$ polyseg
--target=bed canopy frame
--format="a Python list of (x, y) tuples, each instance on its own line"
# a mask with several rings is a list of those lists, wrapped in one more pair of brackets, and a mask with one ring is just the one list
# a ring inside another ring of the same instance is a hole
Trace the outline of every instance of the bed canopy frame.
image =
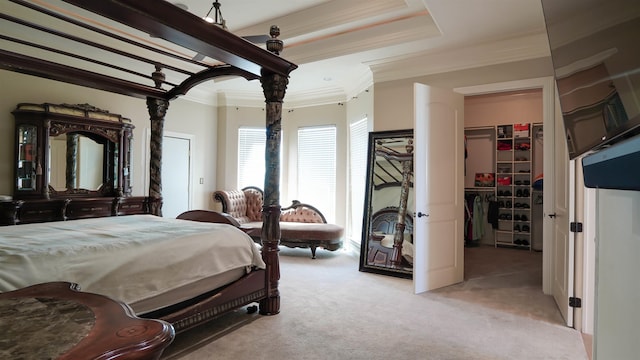
[[(278, 38), (279, 28), (272, 26), (265, 50), (166, 1), (152, 0), (9, 0), (0, 15), (0, 21), (11, 26), (3, 26), (3, 32), (0, 36), (0, 68), (7, 70), (139, 98), (146, 99), (151, 124), (150, 175), (149, 198), (159, 200), (162, 196), (161, 168), (163, 125), (170, 101), (186, 93), (195, 86), (205, 81), (222, 77), (234, 76), (261, 82), (266, 104), (266, 146), (262, 246), (262, 256), (267, 266), (265, 278), (267, 295), (260, 301), (260, 313), (265, 314), (279, 313), (280, 301), (278, 289), (279, 271), (278, 255), (280, 203), (279, 184), (280, 129), (283, 99), (285, 95), (289, 74), (298, 66), (278, 56), (284, 45)], [(161, 204), (150, 210), (154, 215), (161, 215)], [(206, 58), (196, 61), (193, 54), (202, 54)]]

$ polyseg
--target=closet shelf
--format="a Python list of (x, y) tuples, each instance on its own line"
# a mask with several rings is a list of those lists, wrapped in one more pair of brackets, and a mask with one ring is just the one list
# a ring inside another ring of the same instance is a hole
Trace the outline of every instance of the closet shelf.
[[(522, 132), (522, 128), (530, 128), (531, 124), (516, 124), (514, 125), (500, 125), (496, 127), (496, 135), (497, 141), (496, 146), (495, 161), (497, 172), (502, 183), (498, 183), (498, 197), (500, 204), (498, 211), (498, 228), (495, 233), (495, 246), (510, 246), (531, 249), (530, 243), (532, 224), (529, 220), (531, 216), (531, 170), (532, 166), (531, 157), (531, 141), (527, 134)], [(528, 220), (519, 220), (522, 215)], [(506, 137), (500, 137), (502, 133)]]

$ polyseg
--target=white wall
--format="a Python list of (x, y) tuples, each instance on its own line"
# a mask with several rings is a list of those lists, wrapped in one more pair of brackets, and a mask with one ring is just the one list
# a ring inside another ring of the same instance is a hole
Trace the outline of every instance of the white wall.
[(602, 360), (615, 359), (637, 359), (640, 352), (640, 336), (638, 330), (640, 322), (640, 312), (637, 307), (640, 302), (640, 221), (640, 191), (597, 190), (597, 217), (596, 290), (596, 312), (594, 340), (594, 359)]
[[(228, 190), (237, 188), (238, 140), (238, 129), (243, 126), (252, 127), (265, 128), (266, 115), (264, 107), (248, 107), (226, 106), (220, 106), (218, 109), (218, 134), (217, 139), (219, 151), (217, 155), (217, 168), (219, 169), (217, 177), (218, 190)], [(255, 186), (263, 187), (262, 183)], [(220, 203), (215, 206), (220, 208)]]
[(374, 102), (374, 131), (405, 129), (413, 128), (413, 83), (417, 82), (432, 86), (454, 89), (455, 88), (504, 82), (552, 76), (553, 70), (550, 58), (541, 58), (531, 60), (481, 67), (458, 71), (379, 83), (375, 83)]

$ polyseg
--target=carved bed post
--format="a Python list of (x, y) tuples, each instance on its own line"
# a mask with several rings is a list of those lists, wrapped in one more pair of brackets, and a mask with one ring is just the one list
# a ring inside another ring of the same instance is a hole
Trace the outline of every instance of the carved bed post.
[(161, 171), (162, 169), (162, 150), (163, 132), (164, 118), (169, 105), (169, 101), (155, 98), (147, 98), (147, 105), (151, 123), (150, 156), (150, 176), (149, 193), (151, 213), (158, 216), (162, 216), (162, 201), (161, 203), (162, 193)]
[[(281, 134), (282, 104), (289, 78), (285, 75), (278, 74), (262, 69), (261, 80), (266, 106), (266, 135), (264, 196), (262, 217), (263, 225), (261, 233), (262, 257), (267, 265), (266, 287), (268, 292), (267, 298), (260, 302), (260, 313), (264, 315), (271, 315), (279, 313), (280, 307), (280, 297), (278, 286), (280, 275), (278, 248), (281, 235), (279, 221), (281, 212), (279, 188), (280, 168), (280, 144)], [(267, 41), (267, 48), (278, 55), (282, 49), (282, 41), (275, 39), (279, 34), (279, 29), (272, 25), (271, 32), (272, 39)]]
[[(162, 152), (163, 134), (164, 118), (169, 105), (169, 100), (147, 97), (147, 106), (150, 117), (151, 127), (150, 152), (150, 166), (149, 170), (150, 174), (149, 193), (149, 199), (150, 213), (158, 216), (162, 216), (162, 181), (161, 177), (162, 171)], [(152, 77), (156, 88), (160, 89), (165, 80), (165, 76), (160, 65), (156, 64)]]

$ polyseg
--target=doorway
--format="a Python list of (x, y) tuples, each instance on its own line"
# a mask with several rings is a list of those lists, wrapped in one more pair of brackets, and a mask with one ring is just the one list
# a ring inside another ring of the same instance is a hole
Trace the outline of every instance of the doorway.
[(190, 209), (191, 199), (191, 165), (190, 161), (191, 143), (192, 139), (188, 135), (173, 133), (166, 133), (163, 137), (163, 156), (162, 175), (163, 217), (175, 218), (180, 214)]
[[(174, 218), (181, 213), (191, 209), (193, 188), (192, 190), (193, 168), (191, 150), (193, 147), (194, 135), (174, 132), (169, 132), (165, 131), (163, 136), (162, 163), (162, 213), (163, 217), (167, 217)], [(145, 142), (143, 150), (146, 155), (150, 146), (150, 128), (145, 129)], [(149, 184), (149, 161), (144, 158), (145, 168), (145, 179), (144, 188), (148, 188)]]
[[(554, 281), (559, 278), (567, 280), (573, 277), (573, 268), (569, 269), (573, 255), (566, 251), (560, 251), (558, 244), (555, 240), (555, 224), (564, 223), (568, 226), (568, 219), (559, 220), (553, 217), (555, 213), (554, 188), (558, 186), (562, 187), (567, 183), (557, 184), (555, 170), (569, 168), (556, 162), (554, 147), (558, 141), (555, 136), (556, 128), (555, 115), (556, 109), (553, 77), (542, 78), (459, 88), (453, 90), (467, 96), (517, 91), (532, 89), (542, 89), (542, 123), (547, 131), (546, 136), (547, 140), (544, 145), (544, 175), (547, 179), (544, 185), (543, 202), (543, 229), (542, 276), (542, 289), (544, 294), (554, 295)], [(572, 311), (564, 311), (563, 315), (569, 327), (572, 323)], [(564, 285), (568, 292), (569, 284), (565, 280)], [(512, 119), (512, 123), (519, 122)], [(555, 256), (560, 254), (561, 253), (565, 256)], [(559, 303), (557, 296), (555, 301)]]
[[(532, 272), (542, 268), (543, 234), (543, 200), (544, 148), (543, 103), (542, 88), (529, 89), (465, 96), (465, 244), (467, 248), (465, 254), (471, 261), (465, 264), (465, 280), (473, 280), (479, 277), (500, 278), (517, 275), (522, 277), (522, 286), (533, 287), (542, 290), (542, 275), (541, 270), (537, 279), (532, 279)], [(487, 273), (483, 262), (492, 263), (493, 269)], [(471, 250), (475, 247), (482, 247), (482, 250)], [(521, 270), (514, 263), (521, 264)]]
[(467, 247), (484, 245), (532, 251), (543, 251), (543, 200), (544, 146), (542, 89), (529, 89), (515, 91), (465, 96), (465, 105), (465, 243)]

